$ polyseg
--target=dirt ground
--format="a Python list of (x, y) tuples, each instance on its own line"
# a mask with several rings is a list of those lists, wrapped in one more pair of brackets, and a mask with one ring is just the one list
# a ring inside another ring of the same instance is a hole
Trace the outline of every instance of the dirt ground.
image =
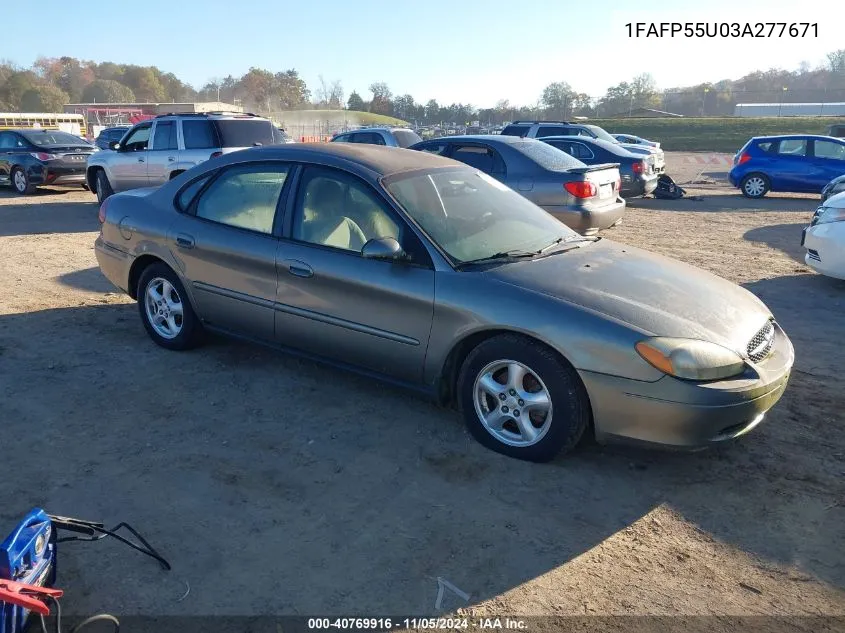
[[(0, 192), (0, 414), (4, 465), (0, 537), (32, 507), (112, 523), (124, 520), (138, 528), (174, 565), (171, 573), (117, 543), (61, 544), (58, 584), (66, 589), (65, 610), (79, 615), (105, 611), (126, 615), (429, 614), (465, 609), (474, 614), (607, 614), (845, 615), (845, 391), (840, 380), (845, 370), (845, 283), (819, 276), (803, 265), (800, 235), (818, 202), (807, 196), (773, 196), (751, 203), (721, 182), (725, 166), (690, 163), (690, 155), (669, 154), (669, 172), (704, 200), (633, 201), (623, 223), (605, 236), (683, 259), (743, 285), (768, 303), (796, 346), (796, 369), (785, 395), (761, 426), (737, 443), (692, 455), (589, 445), (546, 466), (523, 463), (488, 452), (469, 438), (457, 415), (395, 388), (243, 343), (217, 340), (191, 353), (169, 353), (150, 342), (129, 299), (117, 293), (99, 274), (93, 252), (98, 212), (91, 193), (50, 188), (28, 198)], [(438, 577), (469, 595), (468, 602), (448, 590), (437, 610)]]

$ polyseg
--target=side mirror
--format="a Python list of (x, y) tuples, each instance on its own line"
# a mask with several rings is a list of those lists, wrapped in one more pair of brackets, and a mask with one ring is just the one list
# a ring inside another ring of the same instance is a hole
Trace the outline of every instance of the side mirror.
[(112, 141), (108, 143), (108, 145), (109, 149), (114, 150), (118, 150), (120, 146), (118, 141)]
[(397, 261), (404, 259), (406, 255), (398, 241), (392, 237), (383, 237), (370, 240), (364, 244), (361, 252), (363, 257), (369, 259), (373, 259)]

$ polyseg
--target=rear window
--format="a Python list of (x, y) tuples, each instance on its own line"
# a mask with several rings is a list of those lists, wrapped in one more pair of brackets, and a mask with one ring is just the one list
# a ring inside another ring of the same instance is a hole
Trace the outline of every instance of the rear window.
[(67, 133), (59, 131), (22, 131), (21, 134), (32, 143), (38, 146), (80, 145), (89, 145), (88, 142), (77, 136)]
[(564, 126), (539, 126), (537, 133), (537, 137), (555, 136), (564, 135), (570, 135), (570, 129)]
[(186, 149), (208, 149), (215, 148), (220, 146), (217, 140), (216, 135), (211, 123), (207, 120), (183, 120), (182, 126), (184, 145)]
[(217, 120), (215, 123), (222, 142), (221, 146), (226, 148), (241, 147), (251, 147), (257, 145), (274, 145), (273, 125), (267, 120), (235, 120)]
[(414, 132), (410, 130), (394, 130), (393, 133), (399, 146), (403, 148), (407, 148), (423, 140), (422, 138)]
[(524, 137), (528, 132), (531, 126), (525, 125), (512, 125), (514, 124), (506, 126), (499, 134), (504, 135)]
[(573, 168), (585, 167), (586, 166), (583, 162), (552, 146), (540, 141), (530, 142), (525, 142), (517, 143), (511, 146), (541, 167), (547, 170), (560, 172)]

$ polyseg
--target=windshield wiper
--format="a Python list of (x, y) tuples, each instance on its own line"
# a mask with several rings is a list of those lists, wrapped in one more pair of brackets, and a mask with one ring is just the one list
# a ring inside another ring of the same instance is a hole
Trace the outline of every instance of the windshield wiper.
[(501, 260), (529, 258), (535, 257), (538, 253), (534, 251), (515, 250), (499, 252), (489, 256), (472, 260), (468, 260), (460, 263), (457, 267), (461, 268), (468, 265), (474, 265), (497, 261)]

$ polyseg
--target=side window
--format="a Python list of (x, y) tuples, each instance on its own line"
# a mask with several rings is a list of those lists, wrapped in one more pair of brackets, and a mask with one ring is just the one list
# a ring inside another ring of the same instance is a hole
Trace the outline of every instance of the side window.
[(424, 152), (429, 153), (440, 155), (444, 155), (448, 147), (447, 143), (431, 143), (420, 147), (419, 150)]
[(537, 139), (546, 136), (550, 136), (567, 135), (567, 128), (562, 126), (540, 126), (537, 132)]
[(767, 153), (775, 153), (776, 143), (769, 141), (764, 142), (759, 142), (756, 147), (762, 151), (762, 152)]
[(272, 233), (275, 214), (278, 202), (289, 168), (285, 165), (243, 165), (226, 170), (202, 193), (196, 206), (196, 216), (225, 225), (246, 229), (266, 234)]
[(572, 155), (580, 160), (590, 160), (594, 158), (594, 154), (591, 149), (582, 143), (573, 143), (572, 146), (573, 151)]
[(837, 160), (845, 160), (845, 145), (844, 145), (830, 141), (816, 140), (815, 143), (815, 156), (818, 157)]
[(386, 142), (384, 138), (383, 134), (376, 132), (371, 134), (372, 138), (372, 143), (378, 145), (386, 145)]
[(551, 143), (552, 146), (560, 150), (565, 152), (570, 155), (575, 156), (573, 148), (573, 143), (569, 142), (556, 141), (556, 142)]
[(125, 142), (120, 149), (127, 151), (137, 151), (146, 150), (149, 142), (151, 129), (151, 124), (145, 124), (134, 129), (127, 138)]
[(211, 122), (204, 120), (181, 120), (184, 145), (185, 149), (210, 149), (218, 147), (218, 142)]
[(152, 149), (155, 150), (177, 150), (176, 127), (175, 122), (171, 121), (158, 121), (155, 126)]
[(16, 146), (15, 137), (12, 133), (0, 133), (0, 149), (11, 149)]
[(791, 156), (802, 157), (806, 156), (807, 152), (807, 141), (804, 139), (782, 139), (780, 143), (778, 154)]
[(343, 135), (339, 135), (333, 139), (333, 142), (350, 142), (350, 136), (352, 135), (346, 134), (341, 134)]
[(494, 157), (492, 153), (488, 148), (480, 146), (458, 146), (452, 154), (452, 158), (471, 166), (485, 173), (489, 174), (493, 173), (494, 163)]
[(364, 183), (355, 177), (333, 170), (321, 168), (308, 168), (299, 189), (293, 220), (292, 239), (359, 253), (368, 240), (391, 236), (402, 243), (399, 222), (383, 201)]
[(180, 192), (177, 198), (176, 203), (177, 208), (182, 211), (186, 211), (192, 203), (194, 198), (199, 191), (209, 179), (210, 175), (201, 178), (193, 182)]

